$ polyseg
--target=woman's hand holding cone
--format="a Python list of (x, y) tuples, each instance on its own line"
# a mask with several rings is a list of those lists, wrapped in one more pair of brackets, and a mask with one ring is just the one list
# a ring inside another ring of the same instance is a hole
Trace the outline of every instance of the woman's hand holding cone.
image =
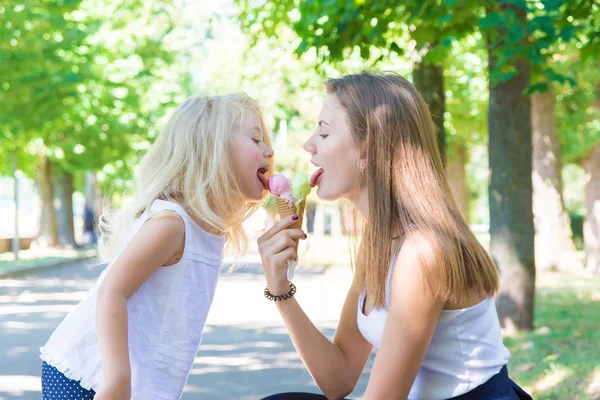
[(280, 295), (289, 292), (289, 283), (287, 276), (288, 260), (296, 260), (298, 243), (299, 239), (306, 239), (306, 234), (299, 228), (289, 228), (298, 221), (297, 216), (289, 216), (280, 220), (258, 239), (258, 247), (261, 258), (265, 276), (269, 290), (274, 295)]

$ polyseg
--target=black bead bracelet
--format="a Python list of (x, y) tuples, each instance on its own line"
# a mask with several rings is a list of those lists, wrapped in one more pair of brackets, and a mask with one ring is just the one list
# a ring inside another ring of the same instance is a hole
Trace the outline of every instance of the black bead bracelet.
[(288, 293), (281, 295), (275, 295), (271, 294), (267, 286), (265, 289), (264, 292), (265, 297), (269, 300), (277, 302), (278, 301), (283, 301), (292, 298), (296, 292), (296, 286), (292, 283), (290, 281), (290, 290)]

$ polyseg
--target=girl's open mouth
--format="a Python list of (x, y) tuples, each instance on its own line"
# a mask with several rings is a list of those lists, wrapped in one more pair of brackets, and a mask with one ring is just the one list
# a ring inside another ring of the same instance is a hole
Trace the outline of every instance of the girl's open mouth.
[(264, 190), (269, 190), (269, 185), (268, 180), (265, 176), (269, 169), (269, 167), (262, 167), (257, 170), (257, 177), (263, 186)]

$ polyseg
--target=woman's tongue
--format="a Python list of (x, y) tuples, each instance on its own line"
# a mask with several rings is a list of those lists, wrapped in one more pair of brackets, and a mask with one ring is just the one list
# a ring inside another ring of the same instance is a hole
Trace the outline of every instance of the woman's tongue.
[(319, 178), (324, 172), (322, 168), (319, 168), (318, 170), (313, 173), (310, 179), (310, 185), (311, 187), (315, 187)]

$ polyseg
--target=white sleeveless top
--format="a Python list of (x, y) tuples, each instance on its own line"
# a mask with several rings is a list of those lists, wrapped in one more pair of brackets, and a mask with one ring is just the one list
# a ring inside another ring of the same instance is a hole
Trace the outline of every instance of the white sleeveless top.
[[(456, 310), (442, 310), (426, 355), (421, 365), (408, 397), (409, 400), (443, 400), (464, 394), (484, 383), (499, 372), (508, 361), (510, 353), (503, 343), (498, 316), (493, 298), (487, 298), (472, 307)], [(397, 254), (396, 252), (388, 274), (386, 286), (385, 308), (373, 310), (368, 316), (364, 315), (365, 291), (361, 293), (358, 303), (357, 321), (358, 327), (363, 337), (375, 347), (379, 348), (386, 320), (391, 297), (391, 279)]]
[[(131, 370), (131, 399), (138, 400), (155, 399), (168, 400), (180, 398), (200, 343), (208, 312), (212, 302), (221, 266), (225, 237), (212, 235), (199, 227), (178, 204), (156, 199), (151, 208), (152, 214), (165, 210), (172, 210), (181, 216), (185, 225), (185, 246), (181, 261), (173, 265), (159, 268), (127, 301), (128, 319), (128, 339)], [(98, 288), (114, 262), (114, 259), (102, 273), (96, 283), (87, 296), (65, 319), (57, 328), (41, 351), (41, 359), (55, 367), (68, 378), (79, 381), (83, 388), (98, 391), (103, 385), (103, 374), (96, 332), (96, 301)], [(134, 223), (121, 252), (150, 216), (146, 211)]]

